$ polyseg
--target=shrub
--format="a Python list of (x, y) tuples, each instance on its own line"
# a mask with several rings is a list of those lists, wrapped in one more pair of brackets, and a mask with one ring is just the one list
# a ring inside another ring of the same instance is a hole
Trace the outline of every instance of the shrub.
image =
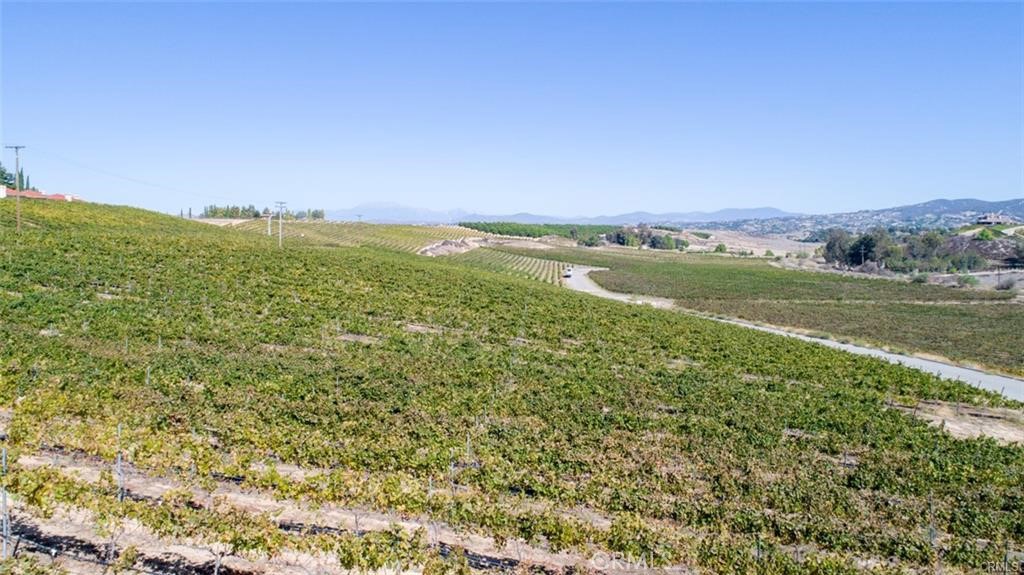
[(975, 235), (975, 239), (982, 241), (990, 241), (996, 239), (992, 231), (986, 228), (981, 230)]
[(913, 276), (910, 282), (917, 284), (926, 284), (929, 278), (928, 274), (921, 273)]
[(765, 251), (764, 256), (767, 257), (774, 257), (775, 255), (772, 250), (769, 249)]
[(978, 285), (979, 281), (976, 277), (968, 274), (965, 274), (958, 276), (957, 281), (958, 286), (963, 287), (969, 287)]
[(727, 248), (725, 244), (723, 243), (718, 243), (714, 249), (715, 254), (716, 253), (725, 253), (727, 252)]
[(1009, 290), (1013, 289), (1016, 285), (1016, 278), (1006, 278), (1001, 280), (996, 284), (995, 289), (998, 290)]

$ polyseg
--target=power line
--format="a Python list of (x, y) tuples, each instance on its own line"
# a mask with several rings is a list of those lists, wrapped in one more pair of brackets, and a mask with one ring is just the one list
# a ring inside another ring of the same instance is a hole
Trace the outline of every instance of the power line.
[(203, 199), (213, 199), (231, 202), (234, 199), (208, 194), (199, 194), (163, 184), (145, 180), (121, 174), (102, 168), (94, 166), (51, 152), (34, 148), (35, 152), (45, 157), (59, 161), (82, 169), (113, 178), (153, 188), (160, 189)]

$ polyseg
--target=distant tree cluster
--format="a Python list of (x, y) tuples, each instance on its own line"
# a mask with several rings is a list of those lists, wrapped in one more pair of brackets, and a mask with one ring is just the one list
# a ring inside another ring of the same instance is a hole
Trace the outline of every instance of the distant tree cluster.
[[(822, 254), (827, 262), (844, 267), (856, 267), (872, 263), (896, 272), (924, 271), (929, 272), (962, 272), (982, 269), (987, 266), (987, 260), (975, 251), (969, 249), (955, 254), (945, 247), (952, 236), (947, 232), (935, 230), (901, 233), (883, 228), (875, 228), (856, 237), (841, 229), (829, 229), (825, 235)], [(985, 238), (974, 238), (981, 241)]]
[(264, 208), (262, 211), (257, 209), (254, 205), (244, 206), (238, 206), (234, 205), (228, 206), (223, 206), (209, 205), (204, 208), (201, 217), (206, 218), (256, 218), (262, 215), (271, 213), (268, 208)]
[(300, 210), (293, 213), (289, 211), (286, 215), (286, 219), (311, 220), (325, 220), (325, 211), (321, 209), (309, 209), (307, 210)]
[[(34, 190), (36, 189), (32, 184), (29, 176), (26, 176), (23, 169), (20, 169), (16, 175), (12, 172), (9, 171), (0, 163), (0, 182), (5, 187), (14, 189), (19, 187), (23, 190)], [(17, 186), (18, 182), (21, 186)]]
[[(221, 206), (211, 205), (204, 207), (201, 217), (206, 218), (254, 218), (265, 217), (273, 213), (269, 208), (265, 207), (261, 210), (250, 204), (249, 206)], [(325, 219), (325, 211), (322, 209), (313, 209), (294, 212), (286, 210), (283, 215), (285, 219), (292, 220), (301, 219), (321, 220)]]
[(687, 241), (679, 238), (675, 238), (668, 233), (660, 233), (657, 229), (642, 225), (636, 228), (628, 227), (622, 227), (604, 235), (609, 243), (625, 246), (634, 247), (646, 246), (653, 249), (672, 250), (682, 250), (690, 245)]

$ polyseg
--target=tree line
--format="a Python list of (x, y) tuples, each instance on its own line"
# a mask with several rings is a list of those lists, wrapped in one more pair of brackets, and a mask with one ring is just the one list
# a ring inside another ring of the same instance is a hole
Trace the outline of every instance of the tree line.
[[(836, 228), (828, 230), (824, 235), (825, 243), (821, 253), (826, 261), (835, 265), (848, 268), (874, 265), (897, 272), (961, 272), (978, 270), (987, 267), (988, 262), (973, 245), (964, 250), (952, 250), (950, 243), (957, 234), (936, 230), (901, 233), (878, 227), (859, 235), (853, 235), (844, 230)], [(1024, 241), (1017, 239), (1016, 260), (1024, 261)], [(993, 238), (979, 232), (970, 242), (983, 242)]]
[[(206, 218), (256, 218), (269, 216), (273, 213), (270, 208), (265, 207), (261, 210), (257, 209), (254, 205), (250, 204), (249, 206), (227, 205), (223, 206), (211, 205), (204, 207), (201, 217)], [(285, 219), (300, 219), (325, 220), (325, 210), (321, 209), (310, 209), (308, 210), (301, 210), (294, 212), (287, 210), (283, 214)]]
[(645, 246), (653, 249), (674, 250), (682, 250), (688, 247), (689, 243), (683, 239), (674, 237), (667, 233), (661, 233), (645, 224), (635, 228), (629, 227), (623, 227), (606, 234), (605, 239), (611, 243), (624, 246), (636, 247)]
[(529, 224), (510, 222), (459, 222), (460, 226), (498, 235), (529, 237), (558, 236), (576, 240), (578, 245), (588, 247), (598, 246), (605, 242), (619, 245), (635, 247), (645, 246), (653, 249), (682, 250), (690, 245), (686, 240), (675, 238), (664, 232), (673, 230), (664, 225), (655, 228), (645, 225), (637, 227), (609, 225), (541, 224)]
[(544, 224), (532, 224), (512, 222), (460, 222), (458, 225), (487, 233), (502, 235), (534, 238), (553, 235), (578, 240), (593, 236), (599, 236), (614, 230), (617, 226), (609, 225)]

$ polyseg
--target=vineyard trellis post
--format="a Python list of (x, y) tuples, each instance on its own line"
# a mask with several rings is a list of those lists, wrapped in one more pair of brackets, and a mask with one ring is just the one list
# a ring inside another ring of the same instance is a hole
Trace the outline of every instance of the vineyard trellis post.
[[(929, 520), (928, 530), (929, 542), (935, 555), (935, 559), (934, 570), (936, 574), (941, 573), (941, 564), (937, 542), (937, 531), (935, 527), (935, 522), (933, 494), (933, 489), (929, 481), (928, 504), (928, 522)], [(939, 452), (939, 441), (937, 437), (933, 453), (933, 458), (937, 457)], [(943, 420), (941, 425), (940, 432), (945, 432), (945, 420)]]
[(125, 493), (124, 481), (123, 462), (121, 440), (122, 424), (119, 423), (117, 427), (117, 446), (116, 467), (116, 471), (118, 491), (117, 497), (119, 502), (123, 502)]
[(8, 506), (6, 485), (7, 479), (7, 449), (5, 446), (2, 450), (2, 474), (3, 483), (0, 487), (0, 514), (2, 514), (2, 518), (0, 518), (0, 531), (2, 531), (2, 555), (0, 555), (0, 559), (6, 561), (8, 557), (8, 549), (10, 537), (10, 519)]

